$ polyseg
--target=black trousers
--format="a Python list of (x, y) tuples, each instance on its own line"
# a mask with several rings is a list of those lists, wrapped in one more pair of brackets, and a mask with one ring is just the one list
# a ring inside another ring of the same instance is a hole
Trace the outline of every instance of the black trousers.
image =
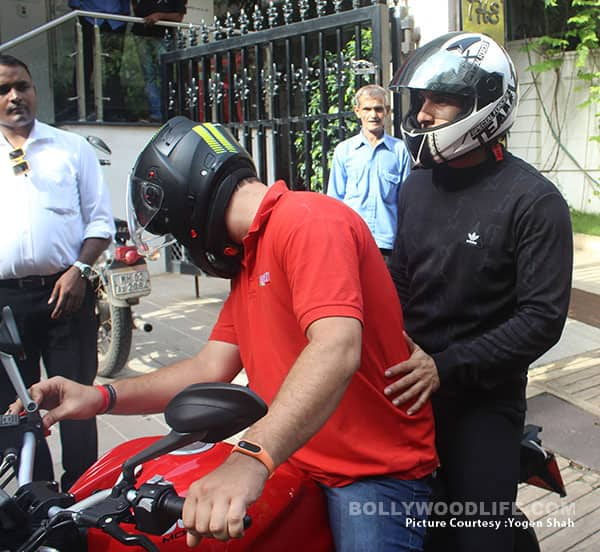
[[(95, 312), (95, 294), (88, 282), (83, 306), (74, 315), (56, 320), (50, 318), (52, 307), (47, 303), (54, 284), (37, 287), (18, 288), (6, 285), (0, 280), (0, 306), (11, 306), (26, 353), (26, 359), (17, 362), (27, 388), (40, 379), (40, 358), (43, 362), (48, 377), (60, 375), (84, 384), (93, 384), (97, 371), (97, 318)], [(92, 418), (84, 421), (64, 421), (59, 424), (62, 449), (62, 462), (64, 473), (61, 479), (61, 488), (67, 491), (76, 480), (97, 458), (98, 449), (96, 419)], [(34, 479), (53, 480), (52, 460), (47, 445), (44, 441), (37, 451)], [(16, 394), (3, 368), (0, 372), (0, 412), (4, 412), (9, 404), (15, 401)]]
[[(513, 550), (513, 532), (508, 522), (516, 497), (519, 474), (520, 443), (524, 421), (524, 413), (510, 406), (491, 402), (475, 406), (464, 402), (433, 401), (436, 426), (436, 443), (441, 464), (434, 492), (443, 495), (441, 503), (434, 507), (430, 522), (444, 522), (446, 527), (428, 528), (425, 552), (505, 552)], [(480, 522), (493, 523), (498, 525), (486, 527), (479, 527)]]

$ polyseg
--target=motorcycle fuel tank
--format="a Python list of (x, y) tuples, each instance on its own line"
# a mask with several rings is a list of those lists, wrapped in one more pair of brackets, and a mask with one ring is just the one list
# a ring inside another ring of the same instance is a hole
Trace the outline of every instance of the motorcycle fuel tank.
[[(249, 508), (248, 513), (253, 521), (243, 538), (225, 542), (204, 538), (197, 549), (201, 552), (241, 552), (254, 551), (269, 552), (332, 551), (333, 545), (328, 524), (326, 500), (323, 493), (315, 482), (288, 463), (283, 463), (267, 482), (259, 500)], [(189, 485), (221, 464), (231, 452), (231, 446), (225, 443), (213, 445), (194, 443), (187, 447), (144, 463), (135, 487), (158, 475), (173, 484), (178, 494), (185, 496)], [(123, 462), (156, 441), (159, 437), (148, 437), (130, 441), (117, 447), (106, 454), (87, 470), (71, 489), (78, 501), (98, 490), (112, 488), (121, 472)], [(185, 530), (180, 519), (161, 536), (146, 534), (163, 552), (189, 551), (185, 543)], [(88, 532), (88, 551), (124, 552), (131, 549), (98, 530), (92, 529)], [(133, 525), (123, 524), (122, 528), (129, 533), (140, 533)]]

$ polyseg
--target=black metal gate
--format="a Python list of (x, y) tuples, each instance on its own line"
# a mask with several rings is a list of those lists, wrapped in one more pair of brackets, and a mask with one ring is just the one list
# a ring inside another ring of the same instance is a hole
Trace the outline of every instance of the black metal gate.
[[(230, 15), (222, 21), (216, 20), (210, 28), (203, 26), (200, 32), (176, 37), (176, 48), (162, 56), (163, 92), (169, 117), (182, 114), (198, 121), (220, 122), (227, 125), (253, 157), (262, 180), (268, 183), (283, 178), (292, 189), (325, 190), (332, 153), (336, 144), (358, 130), (358, 123), (352, 107), (354, 92), (363, 84), (376, 83), (386, 86), (399, 61), (405, 16), (398, 7), (389, 8), (385, 1), (286, 1), (276, 4), (272, 3), (262, 12), (257, 5), (250, 17), (242, 11), (236, 21)], [(185, 251), (175, 251), (175, 263), (185, 262)]]

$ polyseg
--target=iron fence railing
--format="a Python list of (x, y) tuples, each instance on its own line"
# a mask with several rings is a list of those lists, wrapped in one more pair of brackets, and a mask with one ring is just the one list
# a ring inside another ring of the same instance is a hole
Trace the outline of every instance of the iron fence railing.
[(257, 7), (250, 16), (242, 12), (236, 22), (230, 15), (223, 21), (216, 20), (212, 29), (203, 27), (186, 42), (161, 57), (163, 72), (163, 93), (169, 116), (183, 114), (195, 120), (225, 123), (235, 132), (242, 145), (252, 153), (261, 177), (266, 181), (283, 178), (295, 189), (323, 190), (326, 186), (330, 158), (334, 145), (356, 129), (352, 101), (353, 92), (363, 84), (378, 83), (386, 86), (399, 59), (400, 52), (392, 52), (392, 43), (402, 41), (393, 36), (402, 31), (386, 2), (341, 2), (311, 1), (292, 2), (287, 0), (262, 11)]
[[(260, 177), (267, 183), (283, 178), (292, 189), (326, 190), (332, 152), (336, 144), (359, 130), (352, 103), (354, 93), (362, 84), (377, 83), (387, 87), (391, 76), (411, 47), (412, 22), (405, 9), (396, 5), (389, 7), (385, 1), (284, 1), (261, 10), (257, 5), (250, 15), (242, 11), (236, 19), (229, 15), (222, 20), (216, 20), (211, 28), (204, 26), (185, 35), (179, 34), (175, 49), (161, 56), (163, 98), (169, 116), (185, 115), (194, 120), (218, 122), (228, 125), (256, 162)], [(183, 249), (174, 246), (170, 255), (170, 270), (188, 272), (195, 271)]]
[[(93, 120), (97, 122), (104, 122), (105, 103), (116, 99), (105, 97), (103, 78), (106, 64), (109, 63), (104, 52), (98, 21), (108, 20), (129, 23), (144, 23), (144, 18), (80, 10), (75, 10), (56, 18), (17, 37), (0, 44), (0, 52), (10, 53), (11, 49), (24, 44), (40, 36), (48, 36), (67, 25), (71, 24), (75, 26), (72, 51), (60, 53), (74, 58), (73, 84), (71, 88), (75, 94), (67, 100), (75, 102), (77, 106), (75, 119), (82, 122), (90, 119), (89, 104), (93, 105)], [(84, 41), (80, 22), (81, 18), (86, 18), (94, 21), (93, 45), (93, 84), (85, 81), (84, 72)], [(196, 32), (199, 26), (190, 24), (165, 21), (159, 21), (155, 25), (165, 28), (167, 47), (175, 47), (177, 43), (181, 44), (181, 35)], [(59, 65), (57, 59), (50, 59), (52, 49), (48, 47), (48, 66)], [(93, 101), (86, 104), (86, 94), (91, 94), (89, 88), (93, 88)], [(154, 63), (160, 63), (158, 57)], [(176, 41), (175, 36), (179, 37)]]

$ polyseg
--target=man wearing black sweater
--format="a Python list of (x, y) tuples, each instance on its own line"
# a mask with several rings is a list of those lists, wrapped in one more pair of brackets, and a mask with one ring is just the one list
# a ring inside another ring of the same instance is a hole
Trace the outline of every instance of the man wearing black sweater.
[(407, 332), (414, 342), (412, 358), (386, 371), (392, 382), (386, 391), (395, 404), (411, 403), (411, 411), (417, 411), (431, 393), (436, 419), (437, 445), (442, 467), (440, 474), (456, 522), (446, 519), (446, 526), (454, 526), (452, 535), (446, 529), (431, 531), (427, 550), (505, 552), (513, 549), (510, 521), (519, 475), (519, 445), (526, 407), (525, 394), (528, 366), (559, 340), (566, 318), (570, 294), (572, 266), (572, 235), (568, 208), (558, 189), (532, 166), (508, 153), (499, 142), (514, 122), (518, 95), (515, 68), (505, 51), (485, 35), (459, 32), (442, 36), (416, 51), (395, 77), (391, 86), (406, 94), (407, 113), (403, 114), (402, 133), (417, 168), (405, 182), (399, 198), (398, 231), (390, 268), (402, 303)]

